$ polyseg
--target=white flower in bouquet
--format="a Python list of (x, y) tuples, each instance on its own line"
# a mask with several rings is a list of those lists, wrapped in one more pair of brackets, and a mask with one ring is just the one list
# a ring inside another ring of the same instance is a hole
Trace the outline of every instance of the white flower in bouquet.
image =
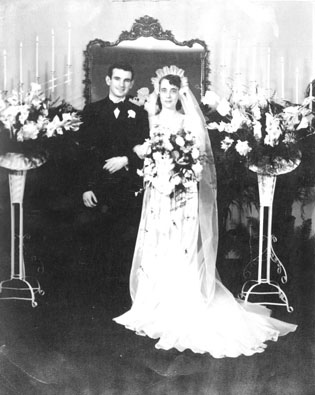
[(185, 140), (188, 142), (189, 142), (193, 141), (194, 137), (192, 133), (189, 131), (188, 130), (185, 136)]
[(167, 136), (164, 136), (163, 139), (163, 143), (165, 150), (170, 151), (171, 151), (175, 148), (174, 147)]
[(171, 177), (170, 181), (173, 186), (177, 186), (181, 184), (182, 182), (182, 178), (177, 174), (176, 174), (172, 177)]
[(249, 146), (248, 141), (245, 141), (237, 140), (237, 142), (235, 146), (236, 151), (242, 156), (245, 156), (253, 149)]
[(234, 142), (235, 141), (231, 138), (227, 136), (221, 141), (221, 148), (225, 151), (227, 151), (231, 146)]
[(199, 162), (195, 162), (197, 163), (192, 164), (192, 170), (194, 174), (198, 181), (199, 180), (201, 179), (201, 175), (203, 168), (202, 164)]
[(193, 147), (191, 151), (191, 157), (196, 160), (200, 157), (200, 152), (198, 148), (197, 147)]
[(180, 147), (184, 147), (185, 143), (185, 140), (180, 136), (176, 136), (176, 137), (175, 141), (178, 146)]
[(156, 126), (153, 130), (151, 138), (146, 142), (150, 145), (146, 153), (144, 163), (143, 175), (145, 183), (150, 183), (162, 193), (169, 195), (186, 189), (188, 185), (188, 181), (193, 182), (199, 181), (202, 168), (199, 148), (197, 146), (195, 137), (189, 130), (181, 129), (175, 133), (166, 128)]

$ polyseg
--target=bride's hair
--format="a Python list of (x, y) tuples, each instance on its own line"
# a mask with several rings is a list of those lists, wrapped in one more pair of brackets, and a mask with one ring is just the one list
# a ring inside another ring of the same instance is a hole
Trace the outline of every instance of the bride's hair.
[[(159, 86), (160, 86), (162, 81), (166, 79), (167, 80), (169, 81), (170, 85), (176, 86), (179, 90), (181, 87), (181, 78), (177, 75), (170, 74), (162, 77), (159, 82)], [(182, 109), (181, 101), (179, 99), (176, 105), (176, 110), (178, 111)], [(159, 108), (159, 111), (161, 111), (162, 107), (160, 99), (160, 96), (158, 96), (157, 100), (157, 104)]]

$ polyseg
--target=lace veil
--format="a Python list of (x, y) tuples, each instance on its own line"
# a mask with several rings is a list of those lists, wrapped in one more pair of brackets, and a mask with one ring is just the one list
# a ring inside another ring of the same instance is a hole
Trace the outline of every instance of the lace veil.
[[(159, 86), (160, 79), (164, 76), (171, 74), (178, 75), (181, 79), (180, 99), (187, 122), (186, 126), (194, 132), (199, 143), (201, 155), (205, 158), (203, 164), (202, 177), (199, 183), (199, 224), (198, 247), (198, 261), (199, 271), (201, 278), (201, 291), (208, 304), (213, 298), (217, 276), (216, 269), (216, 261), (218, 238), (217, 203), (217, 190), (216, 173), (213, 154), (205, 120), (197, 101), (193, 94), (189, 88), (187, 79), (184, 75), (184, 71), (175, 66), (166, 66), (156, 71), (157, 77), (152, 77), (152, 82), (154, 86), (154, 91), (150, 96), (149, 104), (146, 108), (150, 115), (155, 115), (156, 107), (156, 102)], [(130, 289), (133, 300), (137, 289), (137, 273), (141, 260), (141, 228), (139, 231), (135, 253), (130, 278)], [(142, 218), (145, 214), (146, 208), (144, 206), (142, 212)]]

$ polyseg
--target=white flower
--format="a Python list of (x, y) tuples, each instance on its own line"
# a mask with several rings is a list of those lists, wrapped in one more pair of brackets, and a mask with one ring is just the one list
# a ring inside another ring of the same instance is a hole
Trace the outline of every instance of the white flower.
[(33, 140), (37, 138), (39, 131), (36, 123), (32, 121), (31, 121), (27, 123), (18, 131), (17, 136), (17, 140), (20, 141), (28, 140), (32, 139)]
[(261, 133), (262, 126), (260, 122), (259, 121), (255, 121), (257, 122), (254, 122), (253, 126), (253, 130), (254, 136), (256, 139), (260, 139), (262, 136), (262, 131)]
[(275, 143), (271, 138), (269, 135), (266, 135), (264, 139), (264, 143), (265, 145), (269, 145), (273, 147), (275, 144)]
[(192, 133), (189, 131), (188, 131), (185, 136), (185, 140), (188, 141), (192, 141), (194, 137)]
[(163, 144), (166, 150), (168, 151), (172, 151), (174, 148), (174, 147), (170, 141), (167, 137), (164, 137), (163, 140)]
[(26, 121), (27, 120), (29, 115), (29, 111), (27, 107), (26, 106), (22, 106), (21, 109), (21, 111), (19, 115), (19, 122), (23, 125)]
[(200, 162), (196, 162), (198, 163), (193, 164), (191, 167), (194, 173), (197, 178), (197, 179), (201, 179), (200, 178), (203, 167)]
[(134, 110), (130, 109), (128, 111), (128, 118), (135, 118), (136, 116), (136, 114)]
[(0, 112), (6, 108), (6, 105), (4, 100), (0, 97)]
[(221, 142), (221, 148), (225, 151), (227, 151), (231, 146), (233, 144), (234, 140), (229, 137), (226, 136)]
[(219, 128), (219, 124), (216, 122), (212, 122), (208, 124), (207, 125), (207, 129), (212, 130), (218, 130)]
[(302, 117), (300, 124), (298, 125), (297, 130), (302, 129), (304, 129), (308, 127), (309, 125), (308, 119), (306, 117)]
[(261, 118), (261, 110), (257, 103), (255, 103), (252, 107), (252, 109), (251, 107), (252, 113), (253, 115), (256, 120), (260, 120)]
[(205, 96), (202, 97), (201, 101), (204, 105), (208, 105), (209, 107), (214, 108), (218, 105), (220, 101), (220, 97), (213, 91), (206, 91)]
[(183, 147), (185, 145), (185, 141), (184, 140), (181, 136), (177, 136), (175, 140), (175, 141), (178, 146)]
[(142, 177), (144, 176), (144, 172), (143, 169), (137, 169), (136, 174), (137, 172), (137, 176), (138, 174), (141, 178)]
[(224, 123), (226, 122), (221, 121), (219, 125), (218, 131), (219, 130), (220, 132), (227, 131), (225, 132), (230, 132), (230, 124), (228, 123)]
[(173, 186), (176, 186), (181, 184), (182, 182), (182, 181), (181, 177), (177, 174), (175, 174), (171, 179), (170, 181)]
[(236, 151), (242, 156), (246, 156), (252, 149), (248, 144), (248, 141), (245, 141), (237, 140), (237, 142), (235, 146)]
[(233, 133), (237, 131), (237, 130), (241, 128), (242, 124), (246, 122), (246, 119), (242, 112), (238, 109), (234, 109), (233, 111), (232, 109), (232, 114), (231, 127), (230, 132)]
[(160, 159), (161, 161), (162, 156), (163, 155), (159, 152), (154, 152), (152, 155), (153, 158), (157, 163)]
[(19, 102), (19, 97), (18, 92), (14, 90), (13, 92), (12, 90), (12, 94), (11, 97), (7, 99), (8, 103), (12, 106), (17, 106)]
[(56, 115), (53, 119), (52, 121), (47, 124), (46, 136), (49, 138), (53, 136), (55, 133), (56, 129), (60, 127), (61, 123), (61, 122), (58, 116)]
[(283, 140), (283, 143), (287, 145), (296, 143), (296, 139), (293, 134), (289, 133), (287, 134), (286, 134)]
[(137, 97), (140, 105), (144, 105), (144, 103), (148, 100), (149, 96), (150, 93), (148, 88), (146, 87), (141, 87), (137, 92)]
[(70, 113), (63, 113), (62, 116), (62, 121), (64, 122), (73, 120), (72, 119), (72, 114)]
[(266, 132), (267, 134), (264, 141), (264, 143), (273, 147), (278, 144), (280, 135), (282, 134), (282, 131), (280, 127), (280, 122), (279, 118), (277, 118), (273, 117), (270, 113), (266, 113)]
[(231, 109), (230, 104), (227, 100), (228, 99), (223, 98), (218, 105), (216, 109), (218, 113), (222, 116), (225, 116), (229, 114)]
[(191, 155), (193, 159), (198, 159), (200, 154), (199, 151), (200, 150), (196, 147), (193, 147), (192, 152), (191, 150)]
[(34, 96), (31, 101), (31, 105), (32, 105), (37, 109), (39, 109), (42, 103), (42, 101), (38, 96)]
[(41, 85), (37, 83), (31, 82), (31, 92), (40, 92), (41, 90)]

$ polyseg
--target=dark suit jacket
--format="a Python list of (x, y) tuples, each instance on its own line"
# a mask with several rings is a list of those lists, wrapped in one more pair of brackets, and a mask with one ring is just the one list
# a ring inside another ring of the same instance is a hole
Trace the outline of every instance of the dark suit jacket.
[[(80, 138), (83, 149), (82, 162), (82, 192), (92, 190), (96, 195), (99, 201), (104, 201), (110, 205), (124, 204), (124, 200), (129, 198), (139, 186), (141, 180), (136, 173), (137, 168), (142, 168), (142, 162), (132, 150), (135, 145), (142, 144), (149, 134), (149, 125), (146, 111), (142, 108), (130, 102), (127, 97), (117, 119), (114, 114), (112, 104), (107, 96), (105, 99), (86, 105), (82, 113), (82, 119), (83, 123), (80, 130)], [(118, 156), (127, 156), (129, 162), (128, 169), (124, 168), (114, 174), (110, 174), (103, 169), (106, 159)]]

